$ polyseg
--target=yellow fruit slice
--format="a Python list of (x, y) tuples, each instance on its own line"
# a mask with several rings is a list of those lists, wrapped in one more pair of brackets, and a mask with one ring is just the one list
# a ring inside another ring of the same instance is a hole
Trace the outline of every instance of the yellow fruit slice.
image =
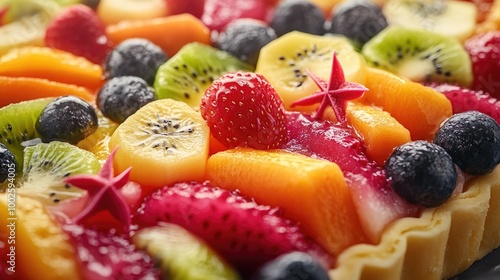
[(258, 203), (280, 207), (286, 216), (301, 223), (305, 231), (319, 242), (330, 253), (336, 255), (351, 245), (368, 241), (362, 228), (348, 188), (341, 170), (337, 164), (324, 160), (316, 159), (301, 155), (277, 150), (266, 151), (243, 148), (237, 148), (216, 153), (209, 158), (207, 168), (207, 177), (214, 184), (228, 190), (240, 190), (243, 195), (254, 198)]
[(111, 136), (118, 126), (118, 123), (111, 120), (104, 116), (100, 110), (96, 109), (97, 114), (98, 118), (98, 127), (96, 131), (86, 138), (78, 142), (77, 146), (83, 149), (90, 151), (96, 155), (102, 165), (106, 160), (111, 152), (109, 148), (109, 143)]
[[(41, 203), (37, 200), (17, 195), (15, 199), (13, 197), (14, 193), (10, 193), (0, 195), (0, 226), (3, 232), (10, 232), (11, 228), (7, 226), (14, 227), (16, 232), (9, 234), (16, 243), (10, 243), (10, 246), (15, 246), (16, 274), (19, 278), (24, 280), (39, 279), (63, 280), (68, 279), (81, 279), (79, 269), (79, 265), (76, 259), (76, 253), (68, 237), (54, 220), (49, 215)], [(8, 236), (0, 235), (3, 238)]]
[(313, 35), (297, 31), (293, 31), (280, 37), (262, 48), (259, 57), (256, 68), (256, 72), (261, 74), (270, 82), (282, 99), (286, 109), (292, 109), (304, 111), (309, 111), (315, 107), (297, 107), (291, 108), (291, 104), (297, 100), (310, 95), (319, 89), (314, 82), (307, 74), (306, 69), (308, 69), (317, 76), (327, 81), (330, 77), (333, 53), (337, 52), (337, 57), (343, 68), (345, 76), (347, 81), (356, 82), (364, 84), (366, 72), (366, 64), (362, 56), (356, 52), (350, 43), (345, 37), (337, 36), (323, 36)]
[(120, 172), (132, 166), (130, 179), (146, 187), (157, 188), (179, 181), (204, 180), (209, 148), (209, 128), (199, 113), (183, 102), (170, 99), (162, 99), (150, 103), (141, 108), (118, 127), (113, 134), (109, 143), (110, 150), (118, 147), (115, 157), (114, 166), (116, 172)]

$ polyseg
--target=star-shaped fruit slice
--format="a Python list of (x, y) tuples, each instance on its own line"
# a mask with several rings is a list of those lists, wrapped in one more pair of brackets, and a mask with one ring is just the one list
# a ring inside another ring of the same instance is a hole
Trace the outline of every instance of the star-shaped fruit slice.
[(346, 112), (347, 101), (359, 98), (361, 95), (369, 89), (360, 84), (346, 81), (342, 67), (338, 60), (335, 52), (334, 51), (331, 73), (329, 83), (318, 77), (308, 70), (307, 73), (320, 89), (320, 90), (309, 96), (293, 102), (291, 106), (307, 106), (319, 103), (320, 104), (317, 110), (312, 116), (313, 118), (318, 119), (322, 116), (325, 110), (328, 106), (332, 106), (337, 119), (342, 124), (347, 123)]
[(129, 182), (129, 176), (131, 168), (127, 169), (120, 174), (114, 177), (113, 166), (113, 159), (117, 149), (111, 152), (106, 161), (97, 175), (76, 175), (66, 178), (65, 182), (79, 188), (87, 191), (89, 197), (87, 203), (84, 208), (79, 214), (72, 218), (71, 222), (78, 224), (100, 212), (107, 210), (116, 219), (122, 223), (126, 232), (130, 230), (131, 219), (129, 206), (119, 190)]

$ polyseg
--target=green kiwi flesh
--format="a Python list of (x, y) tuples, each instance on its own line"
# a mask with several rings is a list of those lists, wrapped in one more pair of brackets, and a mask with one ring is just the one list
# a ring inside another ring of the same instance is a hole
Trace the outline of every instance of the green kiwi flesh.
[(365, 44), (361, 52), (369, 65), (389, 71), (417, 82), (433, 82), (457, 84), (467, 87), (471, 84), (473, 78), (470, 58), (460, 42), (456, 39), (428, 31), (395, 26), (389, 26)]
[(252, 71), (253, 67), (245, 63), (228, 53), (203, 44), (194, 42), (186, 45), (176, 54), (160, 67), (156, 75), (154, 86), (158, 99), (166, 98), (170, 98), (184, 102), (194, 108), (198, 108), (201, 102), (201, 98), (205, 91), (213, 81), (225, 73), (239, 70), (248, 71)]
[(11, 104), (0, 109), (0, 142), (4, 144), (14, 155), (18, 164), (16, 171), (19, 174), (23, 167), (23, 142), (40, 137), (35, 128), (36, 121), (45, 107), (53, 98), (44, 98)]
[(27, 196), (32, 197), (41, 201), (46, 205), (53, 205), (63, 200), (80, 196), (84, 194), (83, 190), (77, 188), (64, 183), (62, 180), (68, 176), (78, 174), (96, 174), (102, 166), (96, 156), (92, 153), (65, 142), (54, 141), (49, 143), (40, 143), (25, 148), (24, 153), (24, 163), (23, 174), (19, 181), (18, 187), (18, 193)]

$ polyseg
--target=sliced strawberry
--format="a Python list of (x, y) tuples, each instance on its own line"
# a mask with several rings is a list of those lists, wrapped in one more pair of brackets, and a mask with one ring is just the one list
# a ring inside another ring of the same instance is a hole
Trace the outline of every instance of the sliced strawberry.
[(160, 273), (153, 265), (151, 258), (145, 252), (136, 250), (127, 238), (120, 236), (115, 233), (107, 234), (101, 232), (90, 230), (74, 224), (63, 225), (64, 231), (68, 234), (75, 245), (77, 256), (81, 264), (83, 278), (96, 280), (113, 279), (131, 279), (160, 279)]
[(107, 55), (112, 49), (111, 44), (105, 32), (105, 27), (96, 14), (91, 8), (82, 4), (76, 4), (65, 9), (53, 19), (46, 29), (45, 40), (46, 46), (66, 51), (86, 58), (92, 62), (99, 64), (103, 63)]
[(464, 45), (471, 58), (474, 78), (472, 89), (477, 90), (481, 90), (489, 93), (493, 97), (500, 98), (500, 31), (492, 31), (490, 32), (476, 35), (467, 40)]
[(252, 18), (260, 20), (266, 20), (268, 6), (265, 0), (223, 0), (225, 1), (217, 0), (206, 0), (205, 10), (201, 18), (204, 23), (212, 30), (220, 31), (224, 29), (224, 27), (235, 19), (244, 18)]
[(212, 83), (203, 96), (200, 108), (201, 113), (211, 130), (214, 137), (226, 147), (244, 146), (259, 149), (265, 149), (278, 148), (287, 141), (285, 113), (282, 101), (274, 89), (263, 76), (255, 73), (238, 72), (224, 75)]
[(431, 83), (425, 85), (435, 89), (439, 92), (443, 93), (451, 102), (454, 114), (472, 110), (476, 110), (488, 115), (493, 118), (500, 124), (500, 102), (499, 100), (480, 90), (476, 91), (460, 87), (455, 85)]
[(199, 18), (203, 15), (205, 4), (205, 0), (181, 0), (183, 1), (175, 0), (165, 0), (167, 4), (168, 12), (169, 10), (169, 15), (173, 15), (177, 14), (188, 13), (193, 15), (198, 18)]
[(237, 192), (232, 192), (214, 187), (208, 182), (202, 183), (180, 183), (158, 190), (148, 197), (137, 212), (135, 219), (140, 227), (156, 225), (160, 221), (176, 224), (181, 226), (203, 239), (223, 257), (242, 272), (249, 272), (264, 263), (286, 252), (297, 251), (307, 252), (316, 257), (325, 264), (330, 262), (326, 252), (314, 241), (303, 233), (299, 226), (291, 220), (284, 218), (279, 209), (257, 204), (253, 200), (245, 198)]

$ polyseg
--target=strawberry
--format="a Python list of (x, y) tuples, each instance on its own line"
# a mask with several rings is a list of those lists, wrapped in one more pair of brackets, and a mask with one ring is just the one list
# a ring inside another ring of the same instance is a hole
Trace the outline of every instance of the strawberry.
[(297, 251), (307, 252), (316, 257), (325, 264), (330, 262), (328, 255), (317, 243), (304, 234), (300, 227), (294, 221), (284, 218), (280, 210), (269, 206), (260, 205), (253, 201), (242, 196), (237, 192), (232, 192), (214, 187), (208, 181), (203, 183), (180, 183), (155, 191), (151, 196), (147, 197), (135, 216), (134, 219), (140, 227), (155, 226), (159, 222), (173, 223), (183, 227), (204, 240), (224, 258), (243, 273), (248, 273), (260, 265), (286, 252)]
[(210, 30), (222, 31), (230, 22), (236, 19), (243, 18), (251, 18), (265, 21), (268, 11), (267, 0), (223, 0), (225, 1), (217, 0), (206, 0), (205, 5), (205, 9), (201, 19)]
[(474, 81), (471, 89), (485, 91), (493, 97), (498, 98), (500, 97), (500, 31), (492, 31), (487, 33), (479, 34), (470, 38), (465, 42), (464, 46), (471, 58)]
[(193, 15), (198, 18), (199, 18), (203, 15), (205, 4), (205, 0), (185, 0), (181, 1), (177, 0), (164, 0), (166, 1), (168, 10), (170, 15), (180, 14), (185, 13), (189, 13)]
[(265, 149), (278, 148), (287, 141), (286, 134), (286, 122), (284, 106), (276, 91), (262, 75), (254, 73), (238, 72), (225, 74), (211, 84), (202, 98), (200, 109), (202, 115), (215, 138), (228, 148), (243, 146), (259, 149)]
[(111, 233), (103, 233), (87, 229), (75, 224), (67, 224), (63, 226), (64, 231), (69, 235), (70, 239), (75, 245), (77, 257), (81, 264), (83, 279), (103, 280), (106, 279), (160, 279), (160, 272), (153, 266), (153, 261), (147, 254), (142, 251), (136, 250), (127, 238)]
[(500, 124), (500, 102), (499, 100), (480, 90), (476, 91), (468, 89), (455, 85), (431, 83), (425, 85), (433, 88), (439, 92), (443, 93), (451, 102), (453, 110), (453, 114), (474, 110), (484, 113), (495, 119)]
[(86, 58), (92, 62), (101, 65), (112, 48), (111, 43), (106, 34), (105, 27), (95, 12), (89, 7), (82, 4), (76, 4), (65, 9), (50, 22), (46, 30), (45, 38), (44, 38), (46, 46), (66, 51)]

